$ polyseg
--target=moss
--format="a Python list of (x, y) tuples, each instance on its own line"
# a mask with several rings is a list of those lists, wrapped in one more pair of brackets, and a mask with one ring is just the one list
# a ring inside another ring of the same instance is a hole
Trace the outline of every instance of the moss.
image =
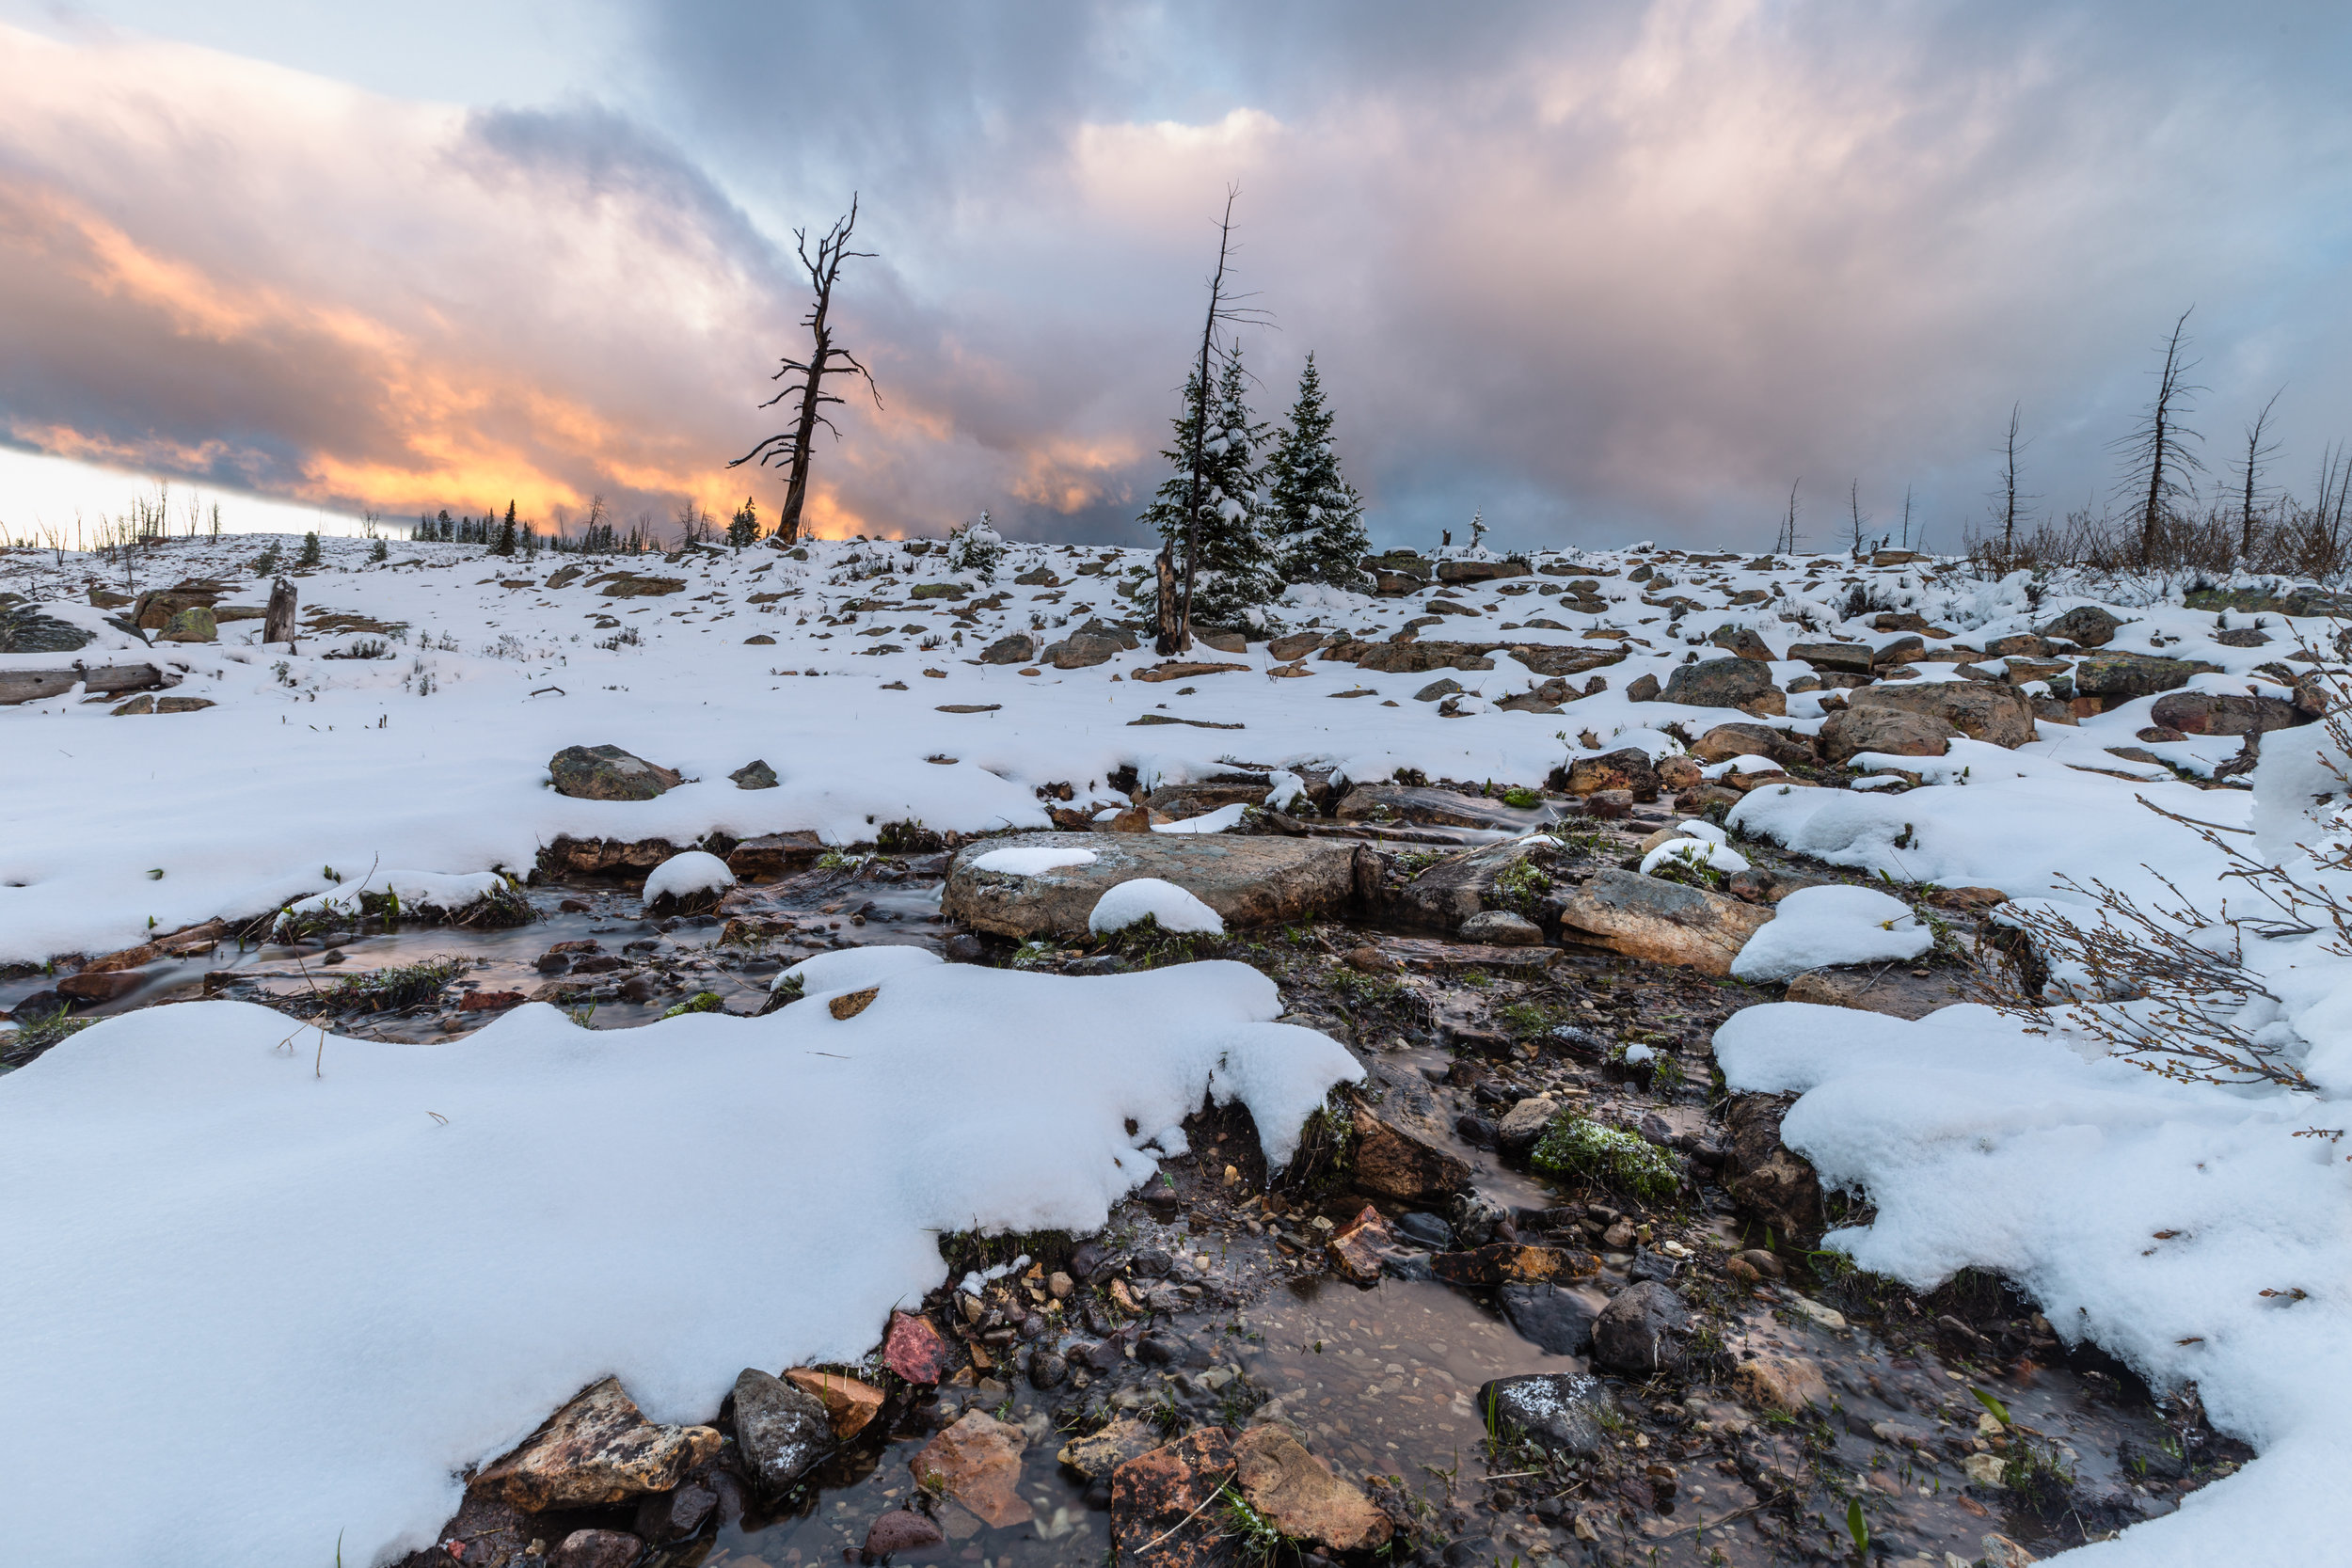
[(469, 960), (453, 956), (441, 956), (405, 965), (385, 967), (370, 973), (345, 976), (326, 993), (326, 1004), (338, 1010), (376, 1012), (397, 1010), (436, 1000), (444, 986), (467, 971)]
[(1514, 786), (1504, 791), (1502, 797), (1503, 804), (1516, 809), (1533, 809), (1541, 803), (1542, 797), (1537, 791), (1524, 786)]
[(1645, 1202), (1669, 1203), (1681, 1189), (1681, 1171), (1670, 1158), (1637, 1135), (1568, 1114), (1555, 1118), (1534, 1148), (1530, 1160), (1535, 1169), (1547, 1175), (1597, 1181)]
[(716, 992), (705, 990), (694, 994), (688, 999), (666, 1009), (661, 1016), (665, 1019), (680, 1016), (685, 1014), (723, 1010), (723, 999)]
[(1552, 888), (1551, 879), (1530, 860), (1522, 859), (1496, 877), (1493, 887), (1497, 899), (1504, 908), (1525, 916), (1533, 916), (1539, 902)]

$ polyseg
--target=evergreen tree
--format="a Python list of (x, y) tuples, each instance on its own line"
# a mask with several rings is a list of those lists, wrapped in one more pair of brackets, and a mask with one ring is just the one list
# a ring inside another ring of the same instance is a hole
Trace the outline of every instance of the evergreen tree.
[(1317, 581), (1349, 589), (1369, 588), (1369, 580), (1359, 562), (1369, 550), (1360, 498), (1341, 474), (1331, 436), (1333, 418), (1325, 403), (1312, 353), (1309, 354), (1286, 432), (1265, 466), (1268, 526), (1283, 583)]
[(321, 547), (319, 536), (314, 531), (305, 533), (302, 548), (296, 564), (310, 568), (316, 566), (321, 562)]
[(756, 542), (761, 531), (753, 498), (748, 496), (743, 503), (733, 515), (725, 531), (726, 541), (731, 547), (739, 549)]
[[(1280, 588), (1276, 560), (1264, 531), (1264, 501), (1259, 491), (1255, 453), (1265, 438), (1265, 425), (1251, 422), (1240, 355), (1226, 356), (1213, 405), (1204, 410), (1200, 378), (1188, 375), (1182, 413), (1173, 422), (1175, 441), (1163, 454), (1175, 468), (1141, 519), (1170, 543), (1180, 594), (1187, 564), (1193, 575), (1193, 619), (1199, 625), (1229, 627), (1245, 624), (1252, 608), (1271, 602)], [(1189, 464), (1195, 432), (1205, 412), (1208, 418), (1198, 514), (1194, 520), (1193, 559), (1185, 560), (1185, 503), (1191, 489)]]
[(516, 554), (518, 542), (516, 503), (511, 499), (503, 518), (494, 549), (495, 554), (504, 557), (511, 557)]

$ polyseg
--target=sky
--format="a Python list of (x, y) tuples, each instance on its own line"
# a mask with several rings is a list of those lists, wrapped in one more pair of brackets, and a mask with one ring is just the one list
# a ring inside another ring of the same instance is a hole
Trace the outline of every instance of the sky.
[(803, 338), (795, 230), (821, 231), (857, 198), (860, 245), (835, 303), (842, 337), (874, 371), (881, 404), (852, 396), (816, 454), (810, 520), (824, 534), (935, 535), (984, 510), (1014, 536), (1137, 544), (1215, 262), (1216, 216), (1236, 188), (1237, 277), (1268, 321), (1239, 335), (1261, 418), (1279, 421), (1313, 351), (1376, 544), (1429, 546), (1482, 511), (1500, 546), (1769, 546), (1792, 486), (1809, 547), (1901, 528), (1947, 548), (1985, 521), (2012, 405), (2036, 512), (2107, 505), (2161, 335), (2187, 309), (2209, 489), (2226, 480), (2249, 419), (2277, 392), (2275, 483), (2308, 491), (2327, 444), (2352, 434), (2352, 118), (2343, 108), (2352, 9), (2326, 5), (1814, 4), (1657, 0), (1647, 4), (929, 5), (422, 0), (398, 8), (0, 0), (0, 534), (119, 509), (143, 483), (200, 490), (255, 527), (517, 506), (545, 526), (576, 526), (597, 500), (621, 522), (782, 498), (781, 474), (727, 465), (779, 427), (768, 378)]

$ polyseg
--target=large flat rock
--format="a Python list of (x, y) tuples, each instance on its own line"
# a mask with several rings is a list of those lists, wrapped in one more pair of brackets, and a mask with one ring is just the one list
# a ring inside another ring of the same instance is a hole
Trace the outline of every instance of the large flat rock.
[(1595, 874), (1568, 901), (1560, 918), (1567, 937), (1639, 958), (1720, 975), (1729, 974), (1731, 961), (1754, 932), (1772, 919), (1774, 911), (1700, 889), (1611, 868)]
[[(1040, 832), (984, 840), (963, 847), (950, 865), (943, 895), (943, 913), (980, 930), (1020, 940), (1083, 934), (1096, 901), (1114, 885), (1139, 878), (1157, 878), (1181, 886), (1210, 906), (1230, 927), (1272, 924), (1344, 907), (1356, 896), (1358, 847), (1351, 842), (1279, 836)], [(973, 863), (994, 851), (1016, 846), (1086, 849), (1095, 854), (1094, 862), (1028, 875), (976, 870)]]

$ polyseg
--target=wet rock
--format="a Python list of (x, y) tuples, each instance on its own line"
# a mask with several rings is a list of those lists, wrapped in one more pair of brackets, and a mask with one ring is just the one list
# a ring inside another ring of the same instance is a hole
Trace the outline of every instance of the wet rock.
[(1522, 1150), (1534, 1143), (1560, 1108), (1560, 1102), (1551, 1097), (1539, 1095), (1521, 1099), (1498, 1121), (1496, 1128), (1498, 1146), (1511, 1151)]
[(1121, 1416), (1092, 1434), (1070, 1440), (1057, 1452), (1057, 1461), (1089, 1479), (1109, 1475), (1125, 1462), (1161, 1446), (1165, 1436), (1155, 1427), (1133, 1416)]
[[(1266, 925), (1344, 908), (1355, 896), (1357, 847), (1347, 842), (1275, 836), (1114, 834), (1045, 832), (980, 841), (960, 851), (950, 864), (943, 895), (944, 916), (992, 934), (1022, 940), (1084, 934), (1094, 905), (1111, 886), (1139, 878), (1159, 878), (1184, 888), (1209, 905), (1230, 927)], [(1027, 875), (977, 870), (972, 863), (984, 854), (1009, 847), (1085, 847), (1096, 857), (1092, 863)]]
[[(1511, 840), (1450, 853), (1422, 870), (1394, 895), (1389, 913), (1397, 923), (1444, 930), (1457, 930), (1482, 912), (1532, 903), (1551, 888), (1562, 852), (1552, 841), (1539, 837)], [(1464, 933), (1466, 941), (1492, 941)]]
[(1336, 819), (1343, 821), (1383, 821), (1515, 832), (1523, 828), (1525, 816), (1488, 800), (1445, 789), (1392, 784), (1368, 784), (1352, 787), (1332, 811)]
[(772, 768), (762, 760), (755, 760), (728, 775), (730, 779), (739, 789), (754, 790), (778, 787), (779, 780)]
[(1942, 756), (1948, 752), (1950, 736), (1961, 732), (1936, 715), (1881, 705), (1864, 705), (1830, 715), (1820, 733), (1827, 761), (1842, 766), (1865, 752), (1908, 756)]
[(1386, 1255), (1395, 1244), (1395, 1237), (1376, 1209), (1367, 1205), (1355, 1219), (1334, 1232), (1327, 1245), (1334, 1269), (1352, 1283), (1365, 1288), (1376, 1284), (1381, 1276)]
[(911, 1461), (915, 1481), (927, 1490), (959, 1503), (993, 1528), (1009, 1528), (1031, 1522), (1032, 1508), (1018, 1493), (1024, 1435), (1020, 1428), (1000, 1422), (979, 1411), (969, 1411), (935, 1436)]
[(1628, 747), (1597, 755), (1574, 757), (1562, 768), (1555, 768), (1548, 783), (1549, 786), (1581, 798), (1614, 790), (1629, 791), (1634, 800), (1645, 802), (1658, 800), (1661, 789), (1660, 779), (1646, 752), (1638, 748)]
[(1487, 910), (1470, 916), (1462, 923), (1458, 933), (1465, 941), (1505, 946), (1534, 946), (1543, 943), (1543, 929), (1533, 921), (1518, 913), (1501, 910)]
[(1475, 1406), (1492, 1433), (1504, 1436), (1515, 1434), (1576, 1457), (1589, 1457), (1601, 1451), (1608, 1442), (1600, 1418), (1610, 1408), (1606, 1391), (1591, 1377), (1565, 1372), (1508, 1377), (1488, 1382), (1479, 1388)]
[(1429, 1259), (1432, 1272), (1438, 1280), (1464, 1287), (1490, 1287), (1507, 1283), (1558, 1282), (1588, 1277), (1598, 1272), (1599, 1259), (1592, 1254), (1553, 1247), (1497, 1242), (1465, 1251), (1438, 1253)]
[(616, 746), (570, 747), (557, 752), (548, 765), (556, 792), (573, 798), (605, 800), (644, 800), (657, 798), (682, 782), (681, 774), (642, 759)]
[(607, 1378), (582, 1391), (516, 1449), (473, 1477), (472, 1486), (532, 1513), (552, 1508), (615, 1503), (676, 1487), (684, 1473), (716, 1454), (721, 1434), (709, 1427), (677, 1427), (647, 1420), (615, 1378)]
[(2033, 705), (2023, 691), (2006, 685), (1969, 681), (1879, 685), (1857, 689), (1849, 694), (1848, 721), (1867, 707), (1892, 708), (1936, 718), (1971, 738), (2011, 749), (2035, 738)]
[(1454, 1234), (1450, 1226), (1438, 1216), (1422, 1212), (1412, 1212), (1400, 1216), (1394, 1223), (1394, 1230), (1402, 1237), (1432, 1250), (1446, 1250), (1454, 1244)]
[(831, 1419), (823, 1402), (810, 1393), (757, 1369), (746, 1369), (739, 1375), (733, 1393), (735, 1434), (743, 1468), (753, 1483), (770, 1496), (779, 1496), (834, 1448)]
[(1509, 1284), (1497, 1290), (1497, 1302), (1504, 1315), (1520, 1336), (1551, 1354), (1585, 1354), (1591, 1346), (1593, 1325), (1599, 1307), (1581, 1293), (1547, 1284)]
[(1385, 1545), (1394, 1531), (1393, 1524), (1360, 1490), (1339, 1478), (1283, 1427), (1270, 1423), (1248, 1429), (1232, 1443), (1238, 1485), (1247, 1501), (1285, 1537), (1340, 1552), (1371, 1551)]
[(2084, 648), (2095, 648), (2106, 646), (2124, 621), (2098, 605), (2083, 605), (2062, 613), (2042, 627), (2040, 635), (2046, 639), (2059, 639)]
[(92, 1004), (103, 1004), (117, 1000), (138, 989), (148, 977), (134, 971), (109, 971), (94, 973), (87, 971), (58, 980), (54, 989), (57, 994), (75, 1001)]
[(1155, 1333), (1145, 1336), (1136, 1345), (1136, 1360), (1146, 1365), (1206, 1369), (1211, 1363), (1210, 1352), (1183, 1337), (1168, 1333)]
[(1742, 1094), (1733, 1097), (1724, 1118), (1728, 1135), (1725, 1188), (1743, 1211), (1770, 1225), (1785, 1239), (1810, 1238), (1821, 1227), (1821, 1196), (1817, 1175), (1810, 1164), (1780, 1143), (1780, 1123), (1794, 1096)]
[(879, 1412), (884, 1400), (882, 1391), (854, 1378), (798, 1367), (785, 1372), (786, 1380), (824, 1405), (833, 1434), (837, 1440), (846, 1441), (864, 1430)]
[(953, 1355), (948, 1342), (925, 1316), (893, 1310), (883, 1343), (883, 1359), (891, 1371), (909, 1384), (925, 1386), (935, 1385), (943, 1378)]
[(1966, 970), (1931, 970), (1926, 977), (1915, 976), (1906, 966), (1877, 964), (1826, 968), (1806, 972), (1789, 979), (1786, 1000), (1867, 1010), (1915, 1021), (1941, 1008), (1969, 1000)]
[(1752, 714), (1778, 716), (1786, 713), (1786, 697), (1773, 683), (1769, 666), (1737, 657), (1713, 658), (1675, 668), (1661, 694), (1665, 702), (1705, 708), (1733, 707)]
[(871, 1525), (863, 1550), (869, 1560), (942, 1545), (946, 1538), (937, 1525), (925, 1515), (911, 1509), (902, 1509), (883, 1513)]
[(1213, 1499), (1234, 1472), (1232, 1433), (1223, 1427), (1210, 1427), (1121, 1463), (1112, 1474), (1111, 1511), (1114, 1544), (1122, 1568), (1206, 1568), (1220, 1559), (1225, 1523), (1214, 1515)]
[(1620, 1372), (1645, 1375), (1677, 1366), (1683, 1357), (1683, 1339), (1690, 1326), (1689, 1309), (1677, 1291), (1661, 1282), (1632, 1284), (1613, 1297), (1597, 1317), (1593, 1329), (1593, 1358), (1597, 1364)]
[(636, 1560), (644, 1544), (636, 1536), (626, 1532), (608, 1529), (580, 1529), (570, 1532), (557, 1546), (550, 1560), (551, 1568), (629, 1568)]
[(2205, 692), (2177, 691), (2159, 698), (2153, 705), (2152, 717), (2154, 723), (2187, 735), (2235, 736), (2264, 733), (2309, 722), (2311, 716), (2301, 712), (2292, 701), (2280, 698)]
[(943, 945), (943, 955), (946, 961), (953, 963), (977, 963), (984, 960), (986, 954), (985, 943), (977, 936), (967, 932), (950, 936)]
[(1031, 1357), (1027, 1374), (1032, 1386), (1041, 1391), (1049, 1391), (1060, 1387), (1070, 1379), (1069, 1362), (1060, 1354), (1041, 1349)]
[(1471, 1172), (1466, 1161), (1414, 1133), (1371, 1106), (1359, 1101), (1352, 1113), (1357, 1137), (1351, 1178), (1357, 1190), (1410, 1203), (1443, 1199), (1470, 1186)]
[(1729, 974), (1731, 961), (1754, 932), (1771, 920), (1772, 911), (1707, 891), (1616, 869), (1598, 871), (1568, 897), (1559, 916), (1565, 935), (1630, 957), (1721, 975)]
[(634, 1534), (658, 1545), (684, 1539), (696, 1533), (718, 1505), (717, 1493), (706, 1486), (690, 1482), (669, 1493), (648, 1496), (640, 1502), (633, 1523)]

